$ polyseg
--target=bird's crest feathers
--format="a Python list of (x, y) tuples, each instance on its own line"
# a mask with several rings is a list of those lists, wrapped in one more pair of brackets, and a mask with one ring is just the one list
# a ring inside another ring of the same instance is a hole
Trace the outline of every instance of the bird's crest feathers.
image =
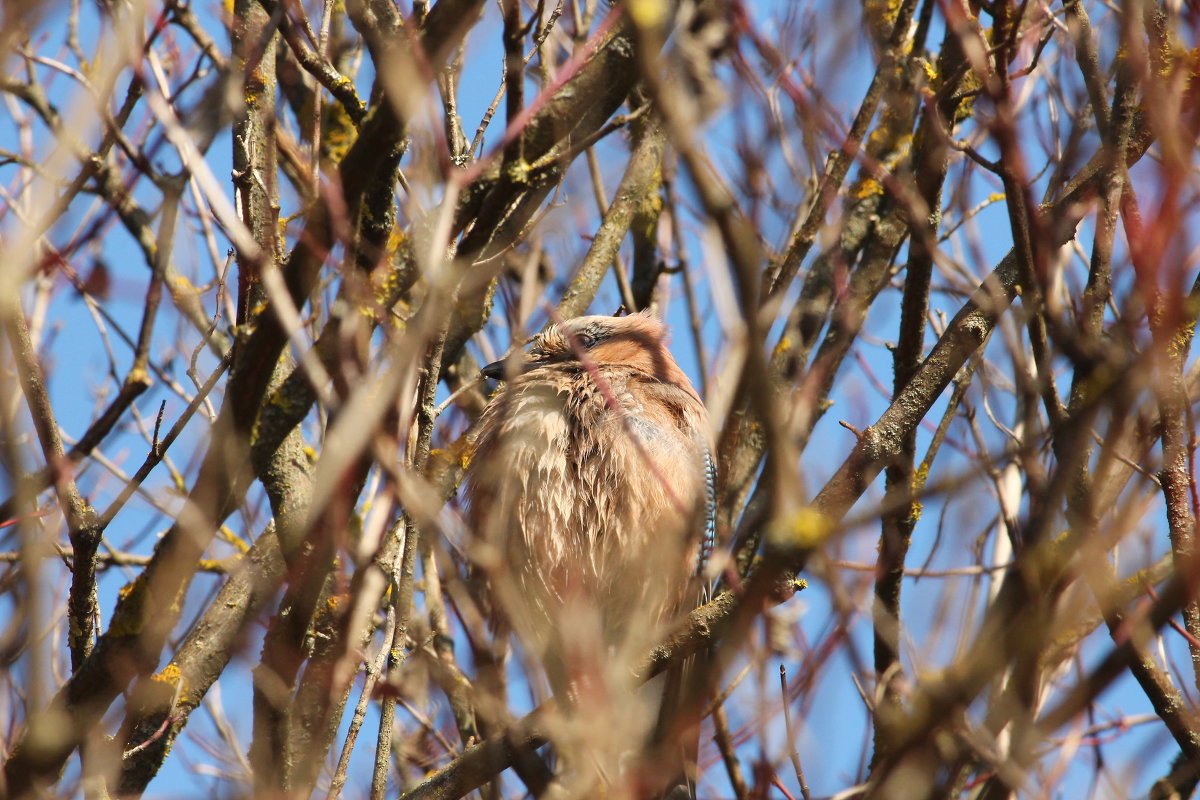
[(622, 364), (634, 367), (661, 381), (676, 385), (695, 396), (695, 391), (667, 349), (668, 328), (648, 311), (641, 311), (624, 317), (584, 316), (552, 324), (529, 340), (526, 369), (535, 369), (543, 365), (578, 363), (583, 366), (590, 362), (596, 365)]

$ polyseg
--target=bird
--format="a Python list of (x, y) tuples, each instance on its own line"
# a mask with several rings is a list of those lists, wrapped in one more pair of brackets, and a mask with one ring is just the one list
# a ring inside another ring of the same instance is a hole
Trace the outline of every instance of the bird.
[(473, 533), (472, 558), (485, 576), (493, 614), (543, 665), (554, 696), (568, 707), (556, 745), (566, 751), (586, 740), (586, 755), (564, 756), (579, 783), (589, 779), (581, 763), (597, 766), (590, 779), (606, 781), (608, 798), (622, 795), (612, 787), (633, 742), (650, 738), (665, 699), (648, 699), (635, 688), (634, 674), (647, 653), (697, 602), (704, 592), (704, 566), (714, 542), (714, 473), (706, 406), (669, 350), (667, 326), (647, 311), (621, 316), (585, 316), (555, 322), (531, 338), (526, 350), (482, 368), (482, 375), (507, 381), (483, 412), (466, 476), (466, 523)]

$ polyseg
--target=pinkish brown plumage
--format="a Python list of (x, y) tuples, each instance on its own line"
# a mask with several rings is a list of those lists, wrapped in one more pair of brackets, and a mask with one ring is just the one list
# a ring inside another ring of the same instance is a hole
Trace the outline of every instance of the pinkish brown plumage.
[(595, 614), (599, 633), (609, 648), (642, 647), (654, 639), (681, 608), (692, 584), (707, 504), (706, 450), (708, 437), (705, 407), (666, 347), (664, 325), (649, 315), (637, 314), (624, 317), (585, 316), (554, 325), (533, 338), (526, 357), (513, 365), (513, 378), (485, 411), (468, 476), (468, 518), (498, 607), (527, 644), (546, 656), (564, 626), (577, 624), (563, 614)]

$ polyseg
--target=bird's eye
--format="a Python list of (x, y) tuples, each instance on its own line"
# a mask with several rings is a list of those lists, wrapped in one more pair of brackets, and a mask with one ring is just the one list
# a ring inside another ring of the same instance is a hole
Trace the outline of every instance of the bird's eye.
[(579, 344), (586, 349), (590, 348), (596, 343), (596, 337), (590, 333), (582, 332), (577, 334)]

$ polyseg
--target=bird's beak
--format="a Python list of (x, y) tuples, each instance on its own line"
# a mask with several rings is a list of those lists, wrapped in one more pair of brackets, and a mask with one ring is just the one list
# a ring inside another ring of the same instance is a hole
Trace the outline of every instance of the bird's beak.
[(510, 376), (514, 377), (523, 374), (535, 365), (524, 351), (514, 351), (504, 358), (492, 363), (488, 364), (481, 368), (480, 374), (484, 377), (496, 380), (507, 380)]
[(483, 377), (502, 381), (505, 377), (505, 360), (501, 360), (490, 363), (484, 366), (480, 369), (480, 373)]
[(545, 360), (536, 354), (524, 351), (518, 350), (510, 353), (504, 358), (492, 363), (488, 364), (481, 368), (480, 374), (484, 377), (496, 380), (506, 380), (510, 377), (519, 376), (540, 365)]

